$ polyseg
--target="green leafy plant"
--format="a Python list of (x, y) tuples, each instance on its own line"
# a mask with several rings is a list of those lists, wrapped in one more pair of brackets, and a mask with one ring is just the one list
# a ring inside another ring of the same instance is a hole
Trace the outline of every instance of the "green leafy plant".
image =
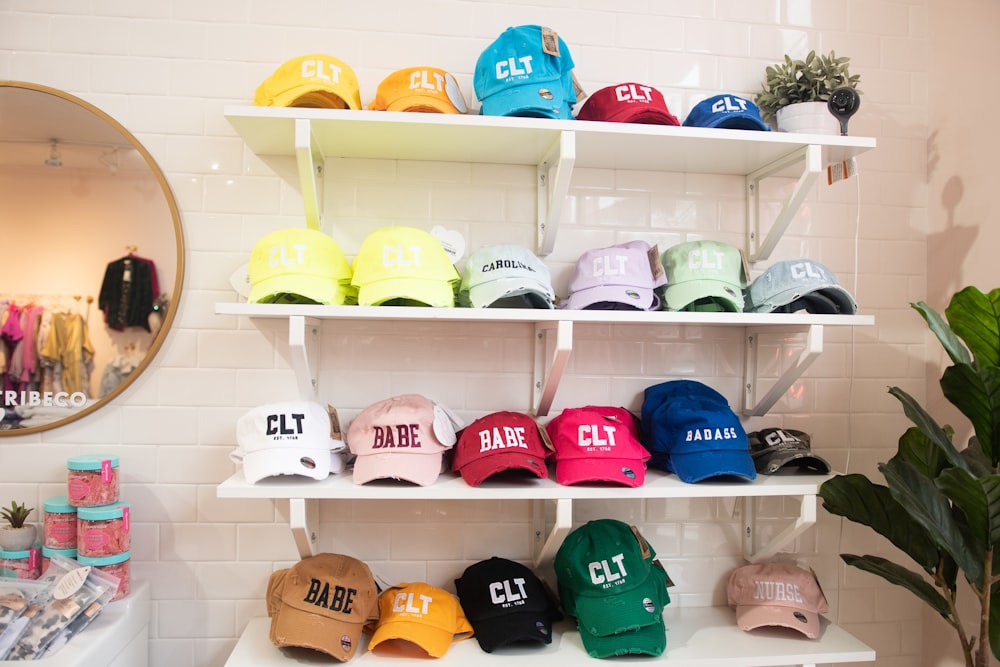
[(7, 521), (12, 528), (19, 528), (23, 527), (29, 515), (35, 508), (27, 508), (24, 502), (20, 504), (13, 500), (9, 508), (0, 508), (0, 516)]
[[(973, 433), (964, 447), (954, 445), (955, 428), (938, 424), (914, 398), (897, 386), (888, 391), (901, 402), (905, 414), (913, 424), (899, 437), (897, 453), (878, 467), (887, 484), (877, 484), (860, 474), (837, 475), (821, 485), (819, 493), (825, 509), (854, 522), (869, 526), (908, 556), (923, 572), (918, 572), (884, 558), (871, 555), (840, 554), (845, 563), (878, 576), (913, 593), (944, 618), (958, 634), (967, 667), (987, 667), (991, 654), (1000, 657), (1000, 534), (1000, 288), (984, 293), (970, 286), (954, 294), (943, 317), (924, 302), (913, 303), (952, 360), (939, 381), (944, 397), (968, 419)], [(979, 617), (973, 630), (968, 632), (958, 611), (959, 575), (963, 575), (978, 603)]]
[(755, 99), (764, 120), (774, 119), (779, 109), (794, 103), (812, 101), (827, 102), (835, 89), (847, 86), (859, 90), (860, 75), (851, 75), (849, 71), (850, 58), (843, 56), (839, 57), (832, 51), (826, 55), (810, 51), (804, 60), (794, 59), (786, 55), (783, 62), (768, 66), (765, 71), (765, 79)]

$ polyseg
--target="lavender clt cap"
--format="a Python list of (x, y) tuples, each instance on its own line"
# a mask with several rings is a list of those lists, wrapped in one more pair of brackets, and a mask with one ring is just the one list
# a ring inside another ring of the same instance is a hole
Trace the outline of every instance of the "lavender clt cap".
[(612, 309), (621, 307), (638, 310), (659, 310), (660, 302), (654, 289), (665, 284), (666, 278), (660, 266), (657, 249), (641, 239), (612, 246), (588, 250), (578, 259), (569, 286), (569, 298), (559, 307), (569, 309)]

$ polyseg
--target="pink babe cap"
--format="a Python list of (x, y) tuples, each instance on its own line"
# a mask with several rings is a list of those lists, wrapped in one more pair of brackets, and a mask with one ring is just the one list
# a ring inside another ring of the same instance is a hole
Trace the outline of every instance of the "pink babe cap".
[(508, 470), (520, 470), (527, 471), (542, 479), (548, 479), (546, 460), (551, 454), (544, 429), (530, 416), (522, 413), (506, 411), (489, 414), (476, 420), (462, 430), (455, 448), (452, 469), (459, 472), (468, 485), (477, 486), (493, 475)]
[(402, 480), (425, 486), (433, 483), (442, 470), (444, 452), (456, 443), (456, 429), (461, 422), (443, 406), (419, 394), (406, 394), (388, 398), (368, 406), (350, 424), (347, 435), (348, 448), (357, 456), (353, 470), (353, 481), (359, 485), (378, 479), (388, 478)]
[(555, 460), (556, 482), (562, 485), (570, 485), (583, 482), (611, 482), (633, 487), (640, 487), (644, 482), (647, 461), (651, 454), (640, 444), (635, 416), (621, 407), (587, 406), (588, 407), (566, 409), (545, 426), (555, 449)]
[(650, 86), (632, 81), (600, 89), (589, 96), (576, 116), (577, 120), (585, 120), (680, 126), (680, 121), (669, 110), (661, 92)]
[(816, 638), (820, 635), (819, 614), (828, 612), (828, 605), (815, 573), (788, 562), (764, 562), (747, 565), (736, 569), (731, 575), (727, 589), (729, 605), (736, 608), (737, 625), (744, 631), (770, 626), (779, 626), (795, 629), (810, 638)]
[(615, 309), (660, 310), (660, 301), (653, 289), (665, 284), (666, 278), (659, 260), (658, 250), (641, 239), (626, 243), (586, 251), (578, 260), (569, 284), (569, 298), (559, 307), (567, 309)]

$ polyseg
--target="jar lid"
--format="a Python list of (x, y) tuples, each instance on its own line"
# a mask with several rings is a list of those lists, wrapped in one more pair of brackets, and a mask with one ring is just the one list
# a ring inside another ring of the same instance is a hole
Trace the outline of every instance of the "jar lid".
[(48, 547), (43, 545), (41, 550), (43, 557), (50, 558), (54, 555), (58, 555), (72, 559), (77, 559), (78, 550), (75, 548), (57, 549)]
[(77, 518), (81, 520), (107, 520), (111, 519), (122, 518), (130, 506), (128, 502), (121, 501), (109, 504), (83, 507), (77, 508)]
[(100, 470), (106, 461), (110, 461), (111, 468), (117, 468), (119, 464), (118, 456), (102, 455), (79, 455), (81, 456), (70, 457), (67, 461), (67, 467), (72, 470), (79, 470), (83, 471)]
[(0, 549), (0, 559), (6, 559), (10, 560), (19, 559), (28, 559), (32, 551), (30, 549), (26, 550), (13, 550), (9, 551)]
[(122, 563), (130, 559), (130, 551), (125, 551), (120, 553), (107, 556), (95, 557), (78, 556), (76, 561), (82, 565), (99, 566), (104, 566)]
[(47, 513), (76, 513), (77, 509), (75, 506), (69, 504), (67, 495), (63, 495), (49, 498), (44, 501), (44, 511)]

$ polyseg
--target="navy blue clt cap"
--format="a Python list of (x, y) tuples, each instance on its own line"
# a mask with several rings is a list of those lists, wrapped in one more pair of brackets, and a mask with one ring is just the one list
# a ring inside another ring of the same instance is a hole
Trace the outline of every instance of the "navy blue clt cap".
[(695, 105), (683, 123), (684, 126), (715, 128), (767, 131), (771, 129), (762, 119), (759, 108), (750, 100), (730, 94), (712, 96)]
[(646, 440), (644, 444), (651, 453), (650, 464), (662, 466), (666, 471), (676, 473), (682, 481), (692, 483), (719, 476), (734, 476), (752, 480), (756, 478), (755, 466), (749, 450), (748, 438), (738, 416), (733, 412), (724, 396), (705, 384), (690, 380), (676, 380), (657, 384), (645, 390), (641, 413), (642, 429)]

